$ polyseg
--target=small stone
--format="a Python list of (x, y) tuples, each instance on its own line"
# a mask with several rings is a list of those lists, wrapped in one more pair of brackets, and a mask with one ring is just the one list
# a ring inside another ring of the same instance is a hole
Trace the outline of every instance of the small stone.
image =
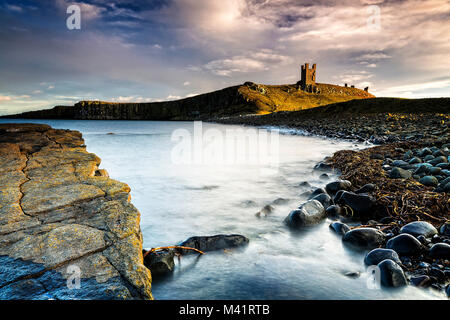
[(354, 192), (358, 194), (363, 193), (369, 193), (374, 191), (376, 187), (374, 184), (367, 184), (365, 185), (356, 191)]
[(440, 234), (446, 236), (450, 237), (450, 221), (448, 221), (442, 225), (439, 229)]
[(380, 263), (380, 262), (384, 260), (389, 259), (399, 264), (401, 263), (400, 259), (398, 255), (395, 251), (391, 249), (377, 248), (378, 249), (374, 249), (368, 253), (366, 255), (364, 259), (364, 263), (369, 266), (372, 265), (376, 265)]
[(351, 182), (346, 180), (340, 180), (342, 181), (338, 181), (332, 182), (326, 185), (325, 190), (330, 194), (336, 194), (338, 191), (343, 190), (350, 190), (351, 186)]
[(343, 214), (343, 211), (341, 207), (337, 205), (330, 205), (326, 210), (326, 215), (329, 217), (333, 217), (335, 218)]
[(410, 161), (409, 159), (409, 164), (415, 164), (422, 163), (422, 160), (420, 158), (416, 157), (412, 158)]
[(395, 160), (392, 164), (392, 166), (397, 167), (404, 168), (402, 167), (406, 167), (410, 164), (409, 163), (402, 160)]
[(422, 157), (429, 155), (432, 155), (432, 151), (428, 148), (424, 148), (419, 152), (419, 156)]
[(314, 197), (312, 200), (316, 200), (320, 202), (323, 206), (324, 208), (328, 208), (330, 206), (332, 201), (331, 197), (327, 194), (322, 193)]
[(322, 194), (326, 194), (327, 192), (322, 188), (318, 188), (314, 190), (309, 197), (308, 201), (309, 200), (310, 200), (317, 196), (317, 195)]
[(329, 227), (333, 230), (338, 234), (343, 235), (349, 231), (351, 231), (350, 230), (349, 226), (341, 222), (332, 222)]
[(379, 263), (378, 267), (380, 271), (380, 275), (381, 285), (388, 287), (399, 287), (407, 285), (407, 281), (404, 273), (401, 267), (395, 262), (391, 260), (387, 259)]
[(305, 203), (299, 207), (299, 209), (291, 211), (284, 221), (289, 227), (298, 228), (302, 227), (316, 224), (326, 218), (325, 208), (323, 206), (319, 201), (315, 200), (310, 200)]
[(417, 276), (412, 276), (410, 280), (411, 284), (412, 285), (417, 287), (426, 288), (430, 286), (432, 282), (430, 278), (426, 275), (419, 275)]
[(426, 186), (436, 187), (439, 183), (438, 179), (436, 177), (432, 176), (425, 176), (419, 180), (420, 183)]
[[(168, 274), (173, 272), (175, 266), (174, 261), (174, 252), (171, 250), (165, 250), (157, 252), (148, 254), (144, 259), (144, 265), (150, 270), (153, 277)], [(143, 250), (144, 255), (148, 251)]]
[(397, 236), (389, 240), (386, 245), (386, 248), (396, 251), (399, 255), (404, 256), (415, 256), (420, 254), (422, 250), (422, 245), (416, 238), (409, 234), (404, 233)]
[(376, 200), (371, 196), (363, 194), (357, 194), (350, 192), (344, 191), (338, 201), (338, 204), (347, 206), (351, 208), (354, 216), (368, 216), (373, 214), (373, 210), (376, 204)]
[(347, 232), (342, 239), (344, 243), (360, 248), (371, 249), (377, 248), (385, 243), (385, 235), (380, 231), (374, 228), (358, 228)]
[(431, 248), (429, 252), (430, 257), (434, 259), (443, 259), (450, 260), (450, 245), (445, 243), (435, 243)]
[(390, 174), (390, 178), (395, 179), (408, 179), (412, 177), (412, 173), (408, 171), (398, 167), (394, 167), (391, 172)]
[(442, 156), (435, 158), (427, 162), (430, 164), (434, 166), (440, 163), (446, 163), (448, 162), (446, 157), (445, 156)]
[(432, 237), (439, 232), (437, 230), (434, 226), (427, 222), (423, 221), (416, 221), (407, 224), (400, 229), (400, 233), (406, 233), (414, 236), (417, 237), (421, 235), (427, 238), (431, 238)]

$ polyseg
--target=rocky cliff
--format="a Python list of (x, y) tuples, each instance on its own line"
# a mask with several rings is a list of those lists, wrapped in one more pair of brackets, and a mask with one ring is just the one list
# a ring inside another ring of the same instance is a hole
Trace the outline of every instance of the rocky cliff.
[(205, 120), (217, 117), (250, 114), (262, 114), (280, 111), (293, 111), (306, 109), (333, 103), (359, 99), (373, 98), (374, 96), (367, 92), (359, 89), (325, 84), (317, 84), (318, 91), (313, 93), (300, 90), (297, 85), (285, 85), (275, 86), (261, 85), (249, 82), (242, 85), (228, 88), (175, 101), (148, 103), (117, 103), (98, 101), (82, 101), (72, 106), (58, 106), (48, 110), (42, 110), (7, 116), (11, 118), (58, 119), (120, 120)]
[(150, 271), (143, 265), (142, 246), (142, 235), (140, 229), (140, 213), (130, 202), (130, 188), (125, 184), (109, 178), (104, 170), (98, 170), (100, 159), (95, 155), (87, 152), (81, 134), (75, 131), (53, 129), (47, 125), (25, 124), (0, 124), (0, 299), (152, 299)]

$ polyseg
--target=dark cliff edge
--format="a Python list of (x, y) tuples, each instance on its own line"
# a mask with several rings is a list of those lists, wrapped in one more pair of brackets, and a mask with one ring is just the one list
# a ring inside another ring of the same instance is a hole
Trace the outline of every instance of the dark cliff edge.
[(126, 184), (109, 178), (105, 170), (98, 169), (101, 160), (95, 155), (87, 152), (80, 132), (68, 130), (56, 130), (47, 125), (33, 124), (0, 124), (0, 299), (17, 300), (58, 300), (87, 299), (91, 300), (118, 299), (152, 299), (150, 271), (143, 265), (142, 236), (140, 228), (140, 213), (130, 202), (130, 188)]
[(262, 114), (280, 111), (293, 111), (316, 107), (328, 104), (356, 99), (374, 98), (374, 96), (367, 92), (359, 89), (323, 84), (317, 84), (319, 92), (311, 93), (299, 89), (297, 85), (261, 85), (248, 82), (243, 85), (236, 86), (179, 100), (172, 101), (145, 103), (118, 103), (99, 101), (81, 101), (72, 106), (57, 106), (51, 109), (27, 112), (21, 114), (2, 116), (6, 118), (51, 119), (109, 120), (205, 120), (216, 117), (254, 114)]

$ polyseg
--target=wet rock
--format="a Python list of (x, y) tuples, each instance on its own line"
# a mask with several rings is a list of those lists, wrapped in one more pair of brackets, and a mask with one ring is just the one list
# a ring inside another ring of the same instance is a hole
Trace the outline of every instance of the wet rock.
[(447, 285), (445, 289), (446, 294), (449, 298), (450, 296), (450, 285)]
[(376, 204), (376, 200), (371, 196), (363, 194), (357, 194), (349, 192), (344, 191), (338, 201), (338, 204), (343, 205), (347, 205), (352, 209), (355, 216), (369, 216), (373, 214), (373, 211)]
[(393, 160), (392, 166), (394, 167), (398, 167), (403, 168), (409, 166), (409, 163), (402, 160), (395, 160), (394, 162)]
[(380, 231), (374, 228), (358, 228), (347, 232), (342, 239), (344, 243), (348, 244), (352, 246), (361, 248), (366, 249), (371, 249), (379, 247), (385, 243), (385, 235)]
[[(178, 245), (197, 249), (204, 252), (219, 250), (234, 248), (244, 246), (248, 244), (250, 240), (246, 237), (241, 235), (216, 235), (212, 236), (198, 236), (192, 237), (186, 240)], [(181, 248), (180, 252), (182, 255), (195, 253), (195, 251), (182, 249)]]
[(329, 172), (333, 171), (333, 170), (332, 166), (323, 162), (319, 162), (314, 168), (314, 170), (318, 171)]
[(391, 249), (397, 252), (401, 256), (415, 256), (419, 255), (422, 251), (423, 247), (421, 243), (413, 236), (409, 234), (404, 233), (397, 236), (389, 240), (386, 244), (386, 248)]
[(303, 187), (308, 188), (312, 187), (310, 183), (306, 181), (304, 181), (300, 183), (299, 186), (299, 187)]
[(367, 253), (364, 259), (364, 263), (369, 266), (372, 265), (377, 265), (384, 260), (389, 259), (399, 264), (402, 264), (398, 255), (395, 251), (391, 249), (377, 248), (378, 249), (374, 249)]
[(353, 279), (359, 278), (361, 274), (359, 273), (361, 272), (357, 272), (349, 271), (351, 272), (346, 272), (344, 275), (350, 278), (355, 278)]
[(421, 157), (424, 157), (428, 155), (432, 155), (433, 151), (432, 153), (431, 149), (427, 148), (423, 148), (419, 153), (420, 158)]
[(394, 167), (391, 172), (390, 174), (390, 178), (395, 179), (408, 179), (412, 177), (412, 173), (404, 169), (398, 167)]
[(266, 216), (266, 217), (273, 212), (274, 209), (275, 208), (270, 205), (267, 205), (263, 207), (260, 211), (255, 214), (257, 217)]
[(439, 229), (440, 234), (446, 236), (450, 237), (450, 221), (448, 221), (442, 225)]
[(431, 286), (432, 282), (432, 280), (426, 275), (419, 275), (415, 276), (412, 276), (410, 280), (411, 285), (418, 287), (425, 288)]
[(341, 222), (332, 222), (329, 227), (338, 234), (343, 235), (347, 232), (350, 231), (350, 227), (347, 225)]
[(448, 162), (446, 157), (444, 156), (440, 156), (436, 158), (435, 158), (432, 160), (428, 161), (428, 163), (432, 165), (433, 166), (434, 166), (440, 163), (446, 163)]
[(429, 256), (434, 259), (443, 259), (450, 260), (450, 245), (445, 243), (435, 243), (431, 248), (429, 252)]
[(374, 191), (376, 187), (374, 184), (367, 184), (365, 185), (356, 191), (354, 192), (358, 194), (365, 193), (370, 193)]
[(322, 188), (318, 188), (314, 190), (309, 197), (308, 201), (312, 199), (318, 195), (322, 194), (326, 194), (328, 192), (324, 191), (326, 190)]
[(326, 215), (329, 217), (333, 217), (333, 218), (337, 217), (341, 215), (343, 215), (343, 210), (340, 206), (336, 205), (330, 205), (326, 210)]
[(440, 282), (444, 281), (445, 279), (445, 273), (441, 270), (438, 268), (433, 267), (428, 271), (428, 275), (431, 277), (436, 279)]
[(432, 225), (429, 223), (425, 221), (416, 221), (407, 224), (400, 229), (400, 233), (406, 233), (412, 235), (416, 237), (421, 236), (421, 235), (427, 238), (430, 238), (434, 236), (434, 235), (438, 233), (436, 228)]
[[(173, 272), (175, 266), (174, 261), (174, 252), (171, 250), (164, 250), (157, 252), (153, 253), (149, 253), (144, 259), (144, 265), (150, 270), (153, 277), (168, 274)], [(148, 252), (145, 250), (142, 251), (144, 255)]]
[(350, 190), (351, 186), (351, 182), (346, 180), (340, 180), (342, 181), (338, 181), (332, 182), (326, 185), (325, 189), (327, 192), (328, 193), (333, 195), (334, 194), (341, 190)]
[(420, 183), (426, 186), (436, 187), (439, 183), (438, 179), (436, 177), (432, 176), (425, 176), (419, 180)]
[(395, 262), (391, 260), (387, 259), (379, 263), (378, 267), (380, 271), (380, 278), (382, 286), (391, 287), (399, 287), (407, 285), (407, 281), (404, 273), (401, 267)]
[(376, 160), (383, 160), (384, 158), (384, 156), (380, 154), (378, 154), (374, 153), (376, 154), (371, 154), (370, 158)]
[(288, 203), (291, 201), (288, 199), (282, 198), (279, 198), (275, 199), (272, 203), (275, 205), (283, 205)]
[(443, 190), (444, 188), (444, 191), (450, 193), (450, 182), (449, 182), (444, 186)]
[(420, 175), (421, 174), (428, 174), (433, 166), (430, 164), (426, 163), (424, 164), (420, 164), (416, 169), (414, 172), (414, 174)]
[(422, 160), (420, 158), (416, 157), (413, 158), (409, 160), (409, 164), (417, 164), (422, 163)]
[(326, 173), (324, 173), (320, 175), (319, 178), (319, 179), (324, 180), (328, 180), (330, 178), (328, 174)]
[(327, 194), (323, 194), (323, 193), (314, 197), (312, 200), (316, 200), (320, 202), (323, 206), (324, 208), (328, 208), (331, 205), (332, 201), (331, 197)]
[(323, 205), (319, 201), (315, 200), (310, 200), (300, 206), (299, 209), (291, 211), (284, 221), (289, 227), (296, 228), (313, 225), (318, 223), (327, 217)]

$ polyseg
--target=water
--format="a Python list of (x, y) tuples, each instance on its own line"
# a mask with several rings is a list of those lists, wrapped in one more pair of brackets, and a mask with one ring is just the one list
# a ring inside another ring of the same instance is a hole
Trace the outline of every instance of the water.
[[(313, 137), (279, 135), (279, 165), (277, 174), (264, 171), (265, 165), (177, 165), (172, 163), (171, 152), (176, 143), (171, 140), (172, 131), (183, 128), (193, 132), (193, 123), (186, 122), (104, 121), (36, 121), (24, 120), (23, 122), (47, 123), (56, 128), (67, 128), (81, 131), (86, 141), (87, 149), (102, 158), (102, 168), (106, 168), (112, 178), (128, 183), (132, 190), (132, 201), (141, 213), (141, 226), (146, 248), (176, 244), (192, 235), (241, 234), (250, 238), (250, 245), (244, 249), (212, 253), (199, 257), (195, 255), (183, 257), (177, 264), (173, 276), (153, 281), (153, 292), (156, 299), (427, 299), (446, 298), (442, 294), (409, 286), (399, 290), (368, 289), (367, 282), (368, 277), (363, 262), (364, 252), (354, 252), (343, 247), (340, 238), (329, 230), (327, 221), (307, 231), (296, 233), (290, 231), (281, 223), (288, 213), (303, 201), (299, 196), (304, 190), (297, 185), (303, 181), (308, 181), (313, 185), (319, 187), (325, 184), (312, 169), (315, 163), (341, 149), (360, 148), (364, 145)], [(255, 213), (278, 198), (289, 199), (288, 204), (274, 205), (275, 211), (267, 217), (256, 217)], [(235, 129), (240, 127), (211, 124), (203, 124), (204, 130), (214, 128), (224, 133), (226, 129)], [(355, 279), (344, 276), (348, 272), (360, 272), (361, 276)], [(1, 120), (1, 122), (18, 122), (18, 120)]]

